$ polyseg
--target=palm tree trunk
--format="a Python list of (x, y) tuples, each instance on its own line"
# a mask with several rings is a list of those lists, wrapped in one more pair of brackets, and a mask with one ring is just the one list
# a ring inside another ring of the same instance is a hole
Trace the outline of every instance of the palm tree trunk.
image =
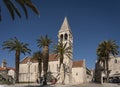
[(64, 64), (62, 62), (61, 67), (61, 80), (62, 84), (66, 84), (64, 83), (65, 79), (65, 73)]
[(59, 64), (59, 72), (61, 68), (61, 64), (63, 64), (63, 56), (61, 56)]
[(20, 52), (18, 51), (16, 51), (15, 56), (15, 79), (16, 83), (19, 83), (19, 68), (20, 56)]
[(59, 67), (60, 65), (59, 70), (61, 77), (61, 83), (64, 84), (65, 77), (65, 73), (64, 69), (65, 71), (63, 62), (64, 56), (65, 55), (61, 55), (60, 61), (59, 65), (60, 63)]
[(107, 77), (107, 84), (109, 81), (109, 61), (107, 57), (106, 61), (106, 65)]
[(42, 61), (41, 60), (41, 59), (37, 61), (39, 61), (38, 64), (39, 76), (39, 81), (41, 79), (41, 75), (42, 69)]
[(108, 84), (109, 80), (109, 53), (106, 57), (106, 73), (107, 75), (106, 78), (107, 76), (106, 81)]
[(49, 53), (49, 47), (48, 46), (44, 46), (43, 51), (43, 66), (44, 76), (43, 74), (44, 78), (43, 85), (47, 85), (47, 75), (48, 65)]
[(105, 71), (106, 69), (106, 61), (103, 61), (103, 67)]

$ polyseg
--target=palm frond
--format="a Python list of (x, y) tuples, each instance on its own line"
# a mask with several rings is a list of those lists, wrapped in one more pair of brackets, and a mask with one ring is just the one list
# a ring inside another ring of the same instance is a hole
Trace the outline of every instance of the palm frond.
[(11, 1), (9, 0), (3, 0), (7, 8), (10, 13), (11, 16), (13, 20), (15, 19), (13, 7), (11, 5)]
[(22, 8), (24, 12), (27, 19), (28, 19), (28, 14), (27, 9), (26, 9), (24, 0), (16, 0), (18, 3)]
[(22, 8), (26, 16), (27, 19), (28, 17), (28, 13), (26, 7), (27, 6), (34, 12), (39, 16), (40, 15), (38, 10), (35, 6), (31, 1), (32, 0), (16, 0), (18, 3)]
[(32, 51), (28, 48), (29, 44), (21, 42), (15, 37), (14, 38), (10, 38), (10, 39), (3, 42), (2, 47), (3, 45), (3, 50), (8, 49), (10, 51), (19, 51), (24, 54), (27, 53), (31, 54), (29, 53)]
[(62, 61), (63, 63), (64, 55), (68, 57), (68, 58), (72, 60), (71, 57), (72, 53), (71, 48), (73, 47), (69, 46), (71, 45), (67, 46), (67, 43), (63, 43), (61, 40), (58, 44), (55, 44), (53, 52), (56, 54), (57, 54), (57, 55), (60, 59), (60, 65)]
[(15, 11), (16, 13), (19, 17), (20, 19), (21, 17), (21, 15), (19, 11), (16, 7), (11, 1), (12, 0), (3, 0), (3, 1), (7, 8), (9, 12), (10, 13), (13, 20), (15, 19)]
[(102, 58), (110, 58), (105, 56), (109, 56), (111, 53), (113, 56), (118, 55), (119, 51), (118, 50), (119, 47), (114, 40), (107, 40), (109, 41), (106, 40), (102, 42), (101, 42), (98, 47), (96, 53), (97, 51), (96, 55), (97, 54), (100, 60), (102, 60)]
[(16, 7), (12, 2), (9, 2), (13, 9), (17, 14), (21, 19), (21, 15), (19, 11)]
[(44, 46), (49, 46), (52, 42), (52, 40), (48, 38), (47, 34), (44, 38), (44, 36), (42, 36), (38, 39), (37, 40), (37, 46), (40, 48)]
[[(38, 10), (34, 4), (33, 4), (31, 0), (15, 0), (20, 6), (23, 10), (26, 17), (27, 19), (28, 17), (28, 12), (26, 6), (30, 8), (33, 12), (39, 16), (40, 14)], [(15, 17), (15, 12), (17, 14), (19, 18), (21, 18), (21, 14), (20, 9), (18, 9), (15, 2), (13, 4), (12, 0), (3, 0), (3, 1), (11, 16), (14, 21)], [(2, 20), (1, 15), (1, 11), (0, 12), (0, 22)], [(1, 8), (0, 6), (0, 11), (1, 9)]]
[(31, 11), (34, 11), (39, 17), (39, 13), (37, 9), (33, 3), (32, 4), (31, 0), (24, 0), (26, 5), (30, 8), (33, 10)]
[(41, 51), (38, 51), (33, 53), (33, 58), (31, 59), (36, 60), (39, 62), (41, 60), (42, 62), (43, 56)]

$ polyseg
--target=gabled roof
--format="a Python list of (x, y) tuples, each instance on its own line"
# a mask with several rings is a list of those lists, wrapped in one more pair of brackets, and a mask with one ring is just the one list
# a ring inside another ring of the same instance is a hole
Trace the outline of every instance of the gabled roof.
[(84, 65), (84, 60), (78, 60), (80, 61), (75, 61), (73, 62), (73, 66), (72, 67), (74, 68), (79, 67), (83, 67)]
[(26, 57), (19, 63), (22, 64), (26, 64), (30, 58), (31, 57)]
[[(49, 57), (49, 61), (58, 61), (57, 55), (55, 54), (50, 54)], [(32, 58), (30, 57), (26, 57), (19, 63), (21, 64), (25, 64)], [(31, 60), (32, 63), (37, 63), (39, 61), (35, 60)]]
[(37, 60), (31, 60), (31, 57), (26, 57), (19, 63), (22, 64), (26, 64), (29, 60), (33, 63), (37, 63)]

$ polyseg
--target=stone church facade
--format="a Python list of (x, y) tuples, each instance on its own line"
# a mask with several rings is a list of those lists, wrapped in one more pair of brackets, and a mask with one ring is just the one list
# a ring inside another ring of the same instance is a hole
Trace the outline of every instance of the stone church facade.
[[(75, 83), (73, 84), (85, 83), (87, 81), (86, 68), (85, 60), (74, 61), (73, 57), (73, 53), (69, 59), (68, 57), (64, 55), (64, 59), (63, 62), (65, 65), (66, 70), (67, 68), (67, 72), (65, 72), (65, 82), (66, 84)], [(36, 82), (36, 81), (38, 78), (38, 62), (34, 60), (34, 62), (32, 59), (31, 64), (28, 64), (28, 59), (29, 61), (30, 57), (25, 57), (20, 63), (19, 81), (22, 82), (28, 82), (28, 81), (32, 82)], [(67, 44), (67, 46), (72, 46), (71, 51), (72, 53), (73, 51), (73, 37), (72, 32), (69, 25), (67, 18), (68, 17), (65, 17), (61, 27), (58, 33), (58, 42), (61, 41), (65, 44), (66, 42)], [(61, 78), (59, 74), (58, 76), (58, 68), (59, 62), (59, 58), (56, 58), (56, 54), (50, 54), (49, 56), (49, 60), (48, 73), (49, 71), (52, 75), (53, 76), (59, 80), (56, 82), (60, 83), (60, 78)]]

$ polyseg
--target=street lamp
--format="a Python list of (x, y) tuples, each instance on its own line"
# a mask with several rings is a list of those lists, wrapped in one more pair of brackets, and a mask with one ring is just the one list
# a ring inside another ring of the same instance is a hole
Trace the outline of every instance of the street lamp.
[(30, 60), (30, 58), (27, 63), (28, 67), (28, 84), (29, 86), (30, 78), (30, 66), (32, 63)]

